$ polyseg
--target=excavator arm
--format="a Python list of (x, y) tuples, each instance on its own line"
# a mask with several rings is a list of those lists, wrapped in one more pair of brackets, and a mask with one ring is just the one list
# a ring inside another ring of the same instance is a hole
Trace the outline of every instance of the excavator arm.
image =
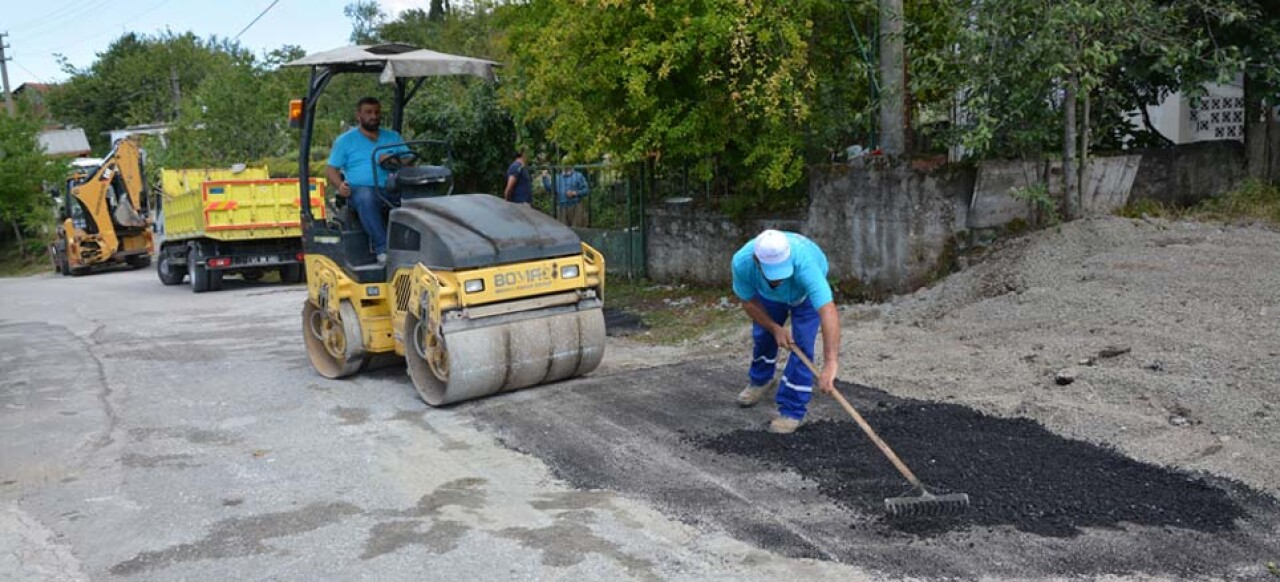
[[(150, 222), (143, 215), (145, 196), (145, 182), (140, 150), (135, 142), (127, 139), (119, 142), (104, 160), (101, 166), (85, 181), (72, 189), (72, 197), (80, 204), (97, 231), (92, 233), (72, 229), (67, 232), (69, 254), (80, 258), (84, 265), (108, 261), (120, 249), (119, 228), (146, 228)], [(119, 194), (120, 188), (113, 190), (113, 183), (122, 187), (124, 197)], [(117, 200), (110, 200), (110, 196), (120, 196)]]

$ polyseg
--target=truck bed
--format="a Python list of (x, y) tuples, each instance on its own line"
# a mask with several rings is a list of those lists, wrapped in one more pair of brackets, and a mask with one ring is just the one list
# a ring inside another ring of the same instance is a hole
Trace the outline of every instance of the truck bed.
[[(167, 241), (206, 238), (224, 241), (236, 241), (301, 237), (298, 179), (224, 179), (200, 181), (198, 187), (179, 192), (166, 199), (164, 210), (165, 237)], [(324, 184), (313, 178), (309, 180), (312, 194), (310, 200), (313, 211), (318, 218), (324, 215)]]

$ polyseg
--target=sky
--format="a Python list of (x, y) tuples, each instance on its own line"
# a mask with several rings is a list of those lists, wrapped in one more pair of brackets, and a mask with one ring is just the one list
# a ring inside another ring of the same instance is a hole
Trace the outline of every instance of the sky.
[[(221, 38), (235, 37), (271, 4), (272, 0), (13, 0), (4, 0), (0, 15), (0, 32), (7, 32), (8, 75), (11, 90), (27, 82), (58, 82), (66, 79), (54, 54), (61, 53), (77, 68), (88, 68), (115, 38), (127, 32), (150, 34), (171, 30), (176, 33), (191, 32), (204, 39), (214, 34)], [(350, 44), (351, 23), (343, 13), (343, 7), (354, 0), (276, 0), (276, 4), (239, 38), (240, 43), (260, 56), (266, 51), (288, 44), (300, 46), (309, 53)], [(394, 15), (407, 8), (427, 8), (430, 0), (381, 0), (383, 12)]]

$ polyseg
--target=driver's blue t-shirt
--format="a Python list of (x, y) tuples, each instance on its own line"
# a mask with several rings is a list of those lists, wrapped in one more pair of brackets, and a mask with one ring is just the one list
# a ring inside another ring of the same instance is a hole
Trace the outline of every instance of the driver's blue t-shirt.
[[(376, 181), (374, 174), (375, 166), (372, 161), (374, 148), (403, 143), (403, 139), (397, 132), (387, 129), (380, 129), (376, 143), (365, 136), (357, 126), (342, 134), (335, 141), (327, 164), (341, 170), (348, 184), (353, 187), (384, 187), (388, 172), (380, 167), (376, 168)], [(379, 149), (378, 157), (388, 154), (410, 151), (404, 146)]]

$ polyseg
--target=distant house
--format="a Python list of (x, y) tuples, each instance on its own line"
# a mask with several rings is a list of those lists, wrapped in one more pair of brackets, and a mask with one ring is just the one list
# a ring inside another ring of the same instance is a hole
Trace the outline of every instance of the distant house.
[(161, 124), (151, 124), (130, 126), (121, 129), (111, 130), (103, 133), (110, 136), (110, 143), (114, 143), (120, 140), (133, 135), (154, 135), (159, 136), (162, 146), (167, 147), (167, 142), (164, 135), (170, 128), (168, 124), (159, 123)]
[(38, 83), (28, 82), (20, 85), (11, 92), (16, 101), (29, 103), (32, 110), (37, 117), (43, 119), (47, 118), (47, 111), (45, 103), (47, 94), (55, 87), (55, 85), (44, 83)]
[(90, 146), (83, 129), (79, 128), (57, 128), (42, 130), (38, 136), (39, 142), (47, 155), (58, 156), (85, 157), (90, 154)]

